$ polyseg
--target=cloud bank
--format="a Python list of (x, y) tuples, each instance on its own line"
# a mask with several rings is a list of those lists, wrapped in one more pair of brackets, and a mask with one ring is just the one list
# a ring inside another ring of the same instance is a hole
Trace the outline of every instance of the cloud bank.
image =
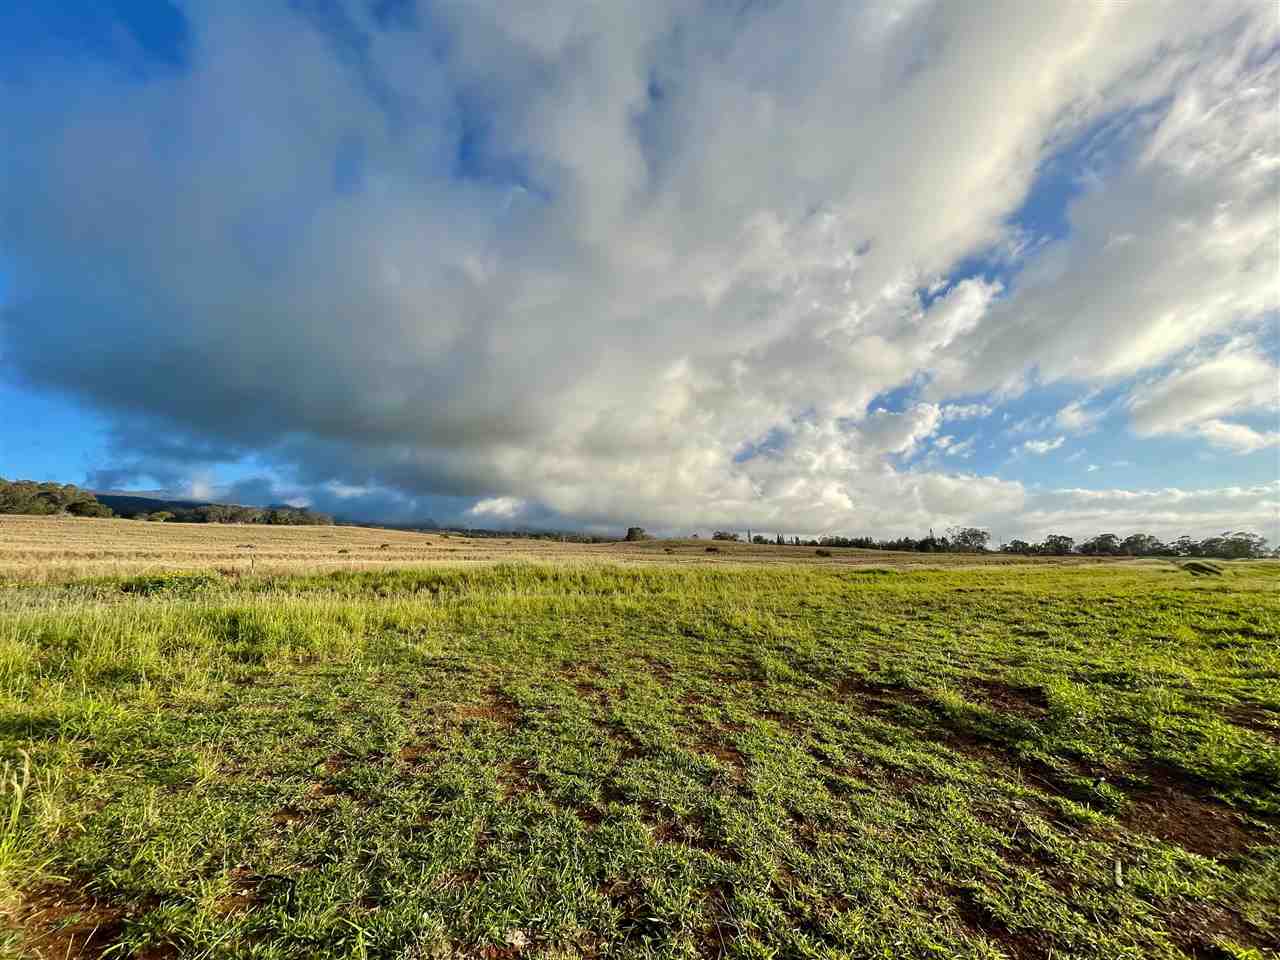
[[(1275, 12), (1255, 3), (703, 3), (585, 4), (568, 0), (232, 5), (195, 0), (181, 5), (189, 40), (174, 62), (144, 58), (123, 38), (114, 58), (32, 59), (0, 80), (8, 143), (0, 158), (0, 248), (14, 280), (0, 323), (2, 362), (30, 386), (70, 393), (118, 419), (119, 481), (250, 460), (277, 479), (270, 494), (390, 512), (440, 507), (480, 522), (647, 526), (670, 531), (735, 524), (797, 532), (913, 533), (954, 522), (998, 523), (1008, 532), (1097, 518), (1275, 527), (1274, 490), (1227, 496), (1230, 517), (1202, 508), (1197, 491), (1047, 495), (989, 470), (955, 473), (975, 444), (942, 429), (948, 421), (979, 423), (1006, 399), (1056, 383), (1080, 393), (1057, 417), (1061, 429), (1085, 433), (1098, 415), (1080, 404), (1098, 388), (1117, 388), (1134, 438), (1192, 434), (1224, 452), (1251, 453), (1278, 436), (1238, 417), (1276, 410), (1274, 349), (1277, 151), (1274, 116), (1280, 61)], [(1030, 208), (1050, 180), (1061, 184), (1057, 212), (1036, 218)], [(1045, 456), (1064, 444), (1061, 436), (1025, 441), (1024, 450)]]

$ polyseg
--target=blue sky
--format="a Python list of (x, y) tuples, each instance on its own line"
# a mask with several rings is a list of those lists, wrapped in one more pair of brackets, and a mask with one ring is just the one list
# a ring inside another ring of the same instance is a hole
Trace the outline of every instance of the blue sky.
[(1173, 4), (1161, 19), (1118, 5), (1003, 13), (986, 5), (802, 3), (729, 15), (721, 5), (671, 2), (633, 10), (545, 0), (520, 8), (407, 0), (320, 0), (238, 5), (119, 0), (9, 4), (0, 14), (0, 110), (14, 143), (0, 170), (0, 475), (310, 504), (351, 516), (609, 528), (637, 523), (671, 533), (724, 525), (886, 535), (975, 522), (1003, 537), (1110, 527), (1200, 533), (1243, 527), (1280, 537), (1280, 426), (1277, 422), (1276, 144), (1265, 96), (1280, 74), (1277, 27), (1254, 6)]

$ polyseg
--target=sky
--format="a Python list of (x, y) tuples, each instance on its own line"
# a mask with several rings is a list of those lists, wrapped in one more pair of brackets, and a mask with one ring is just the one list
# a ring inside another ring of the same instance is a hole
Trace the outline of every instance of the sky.
[(461, 0), (9, 0), (0, 22), (0, 475), (254, 503), (289, 502), (363, 519), (688, 534), (726, 527), (792, 535), (907, 535), (977, 524), (1001, 539), (1102, 533), (1204, 536), (1243, 528), (1280, 542), (1280, 18), (1269, 2), (964, 2)]

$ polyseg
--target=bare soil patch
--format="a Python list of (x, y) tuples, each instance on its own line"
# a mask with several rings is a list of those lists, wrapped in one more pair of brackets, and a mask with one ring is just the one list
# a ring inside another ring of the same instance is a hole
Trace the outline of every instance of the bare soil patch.
[[(50, 887), (38, 891), (26, 897), (15, 918), (17, 927), (24, 936), (23, 946), (32, 960), (96, 960), (105, 956), (120, 942), (127, 921), (133, 914), (130, 910), (102, 903), (72, 890)], [(132, 955), (140, 960), (168, 960), (179, 955), (172, 947), (151, 947)]]
[(1221, 859), (1238, 855), (1271, 839), (1267, 832), (1250, 826), (1232, 808), (1200, 794), (1196, 787), (1175, 771), (1153, 766), (1142, 770), (1148, 786), (1135, 788), (1130, 792), (1131, 804), (1120, 816), (1121, 822), (1130, 829), (1207, 857)]

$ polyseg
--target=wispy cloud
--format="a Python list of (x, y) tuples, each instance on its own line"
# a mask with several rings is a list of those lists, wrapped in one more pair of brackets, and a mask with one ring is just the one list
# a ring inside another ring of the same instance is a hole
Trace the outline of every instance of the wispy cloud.
[(1065, 440), (1065, 436), (1059, 436), (1051, 440), (1033, 440), (1025, 441), (1022, 445), (1022, 449), (1029, 453), (1037, 455), (1044, 455), (1063, 446)]

